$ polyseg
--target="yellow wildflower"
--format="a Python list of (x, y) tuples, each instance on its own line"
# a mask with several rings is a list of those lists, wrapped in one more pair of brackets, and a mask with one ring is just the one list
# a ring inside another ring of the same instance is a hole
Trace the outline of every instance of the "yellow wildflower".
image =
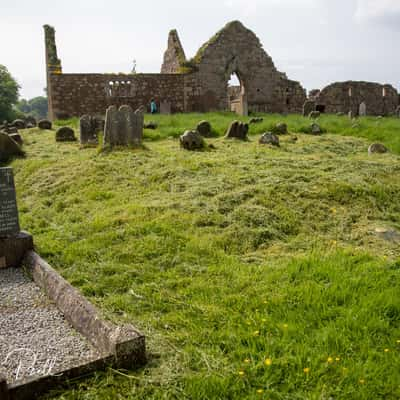
[(259, 394), (261, 394), (265, 391), (262, 389), (258, 389), (257, 392)]
[(332, 363), (333, 362), (333, 358), (332, 357), (328, 357), (327, 360), (328, 363)]
[(387, 347), (385, 350), (384, 348), (384, 352), (387, 353), (390, 351)]
[(336, 357), (335, 359), (338, 363), (340, 361), (340, 357)]
[(310, 372), (310, 368), (307, 367), (303, 369), (303, 371), (306, 375), (307, 374)]
[(364, 379), (360, 379), (359, 382), (361, 384), (365, 384), (365, 380)]
[(244, 363), (248, 364), (252, 361), (250, 359), (246, 358), (244, 361)]
[(258, 331), (256, 331), (252, 334), (255, 336), (259, 336), (260, 332)]
[(272, 362), (272, 360), (270, 358), (266, 358), (264, 363), (266, 364), (264, 365), (271, 366)]
[(288, 328), (288, 324), (283, 324), (283, 328), (286, 329)]
[(241, 370), (237, 373), (241, 376), (244, 376), (245, 374), (245, 372)]

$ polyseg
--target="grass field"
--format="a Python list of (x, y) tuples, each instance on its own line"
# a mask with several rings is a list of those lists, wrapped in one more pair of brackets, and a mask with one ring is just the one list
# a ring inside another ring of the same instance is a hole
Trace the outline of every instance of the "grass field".
[[(187, 152), (180, 149), (176, 136), (203, 119), (210, 120), (217, 136), (221, 136), (233, 118), (231, 114), (189, 115), (147, 117), (159, 123), (157, 131), (145, 131), (145, 149), (102, 152), (92, 148), (79, 149), (79, 144), (55, 143), (54, 132), (24, 131), (26, 158), (13, 161), (22, 227), (33, 234), (39, 253), (113, 321), (135, 324), (147, 337), (149, 363), (139, 371), (108, 371), (72, 384), (70, 389), (51, 393), (47, 399), (400, 399), (400, 244), (396, 235), (388, 237), (381, 233), (400, 230), (400, 119), (364, 118), (355, 129), (346, 117), (323, 116), (318, 123), (329, 132), (319, 137), (298, 133), (311, 122), (300, 116), (265, 116), (263, 124), (253, 125), (249, 142), (228, 141), (220, 137), (206, 140), (216, 149), (203, 152)], [(258, 135), (280, 120), (286, 122), (299, 139), (294, 144), (290, 135), (281, 136), (281, 148), (258, 146)], [(367, 156), (368, 145), (378, 139), (392, 150), (391, 154)]]

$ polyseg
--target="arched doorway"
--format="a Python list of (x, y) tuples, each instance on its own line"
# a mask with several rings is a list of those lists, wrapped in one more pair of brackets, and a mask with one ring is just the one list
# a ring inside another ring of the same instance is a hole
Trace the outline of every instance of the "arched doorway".
[(228, 104), (229, 110), (236, 113), (240, 115), (248, 115), (248, 108), (246, 94), (244, 85), (242, 80), (238, 76), (237, 72), (233, 72), (230, 76), (229, 80), (227, 83), (227, 88)]

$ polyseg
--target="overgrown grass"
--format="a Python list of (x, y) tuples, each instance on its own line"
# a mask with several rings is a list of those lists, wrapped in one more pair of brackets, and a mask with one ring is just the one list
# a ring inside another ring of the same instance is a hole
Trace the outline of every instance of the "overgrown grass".
[[(25, 131), (27, 159), (14, 161), (22, 226), (33, 234), (39, 253), (114, 321), (133, 323), (147, 335), (149, 362), (141, 371), (108, 371), (72, 385), (69, 390), (54, 392), (45, 398), (65, 399), (398, 399), (400, 395), (400, 311), (399, 282), (400, 274), (399, 241), (385, 239), (376, 228), (400, 231), (400, 157), (394, 154), (367, 156), (368, 140), (338, 134), (359, 135), (375, 140), (378, 131), (386, 133), (381, 140), (397, 152), (399, 120), (362, 119), (358, 133), (346, 118), (323, 116), (318, 122), (331, 133), (320, 137), (298, 134), (294, 144), (290, 135), (282, 136), (280, 149), (258, 146), (256, 135), (247, 143), (221, 139), (207, 139), (216, 146), (214, 151), (193, 153), (181, 150), (175, 137), (184, 130), (194, 128), (200, 119), (209, 119), (219, 136), (224, 133), (233, 115), (223, 114), (154, 116), (160, 127), (155, 131), (146, 131), (146, 150), (122, 150), (101, 154), (95, 149), (79, 149), (79, 144), (55, 143), (53, 132)], [(264, 122), (250, 127), (254, 136), (279, 121), (285, 121), (293, 132), (311, 122), (301, 117), (264, 116)]]

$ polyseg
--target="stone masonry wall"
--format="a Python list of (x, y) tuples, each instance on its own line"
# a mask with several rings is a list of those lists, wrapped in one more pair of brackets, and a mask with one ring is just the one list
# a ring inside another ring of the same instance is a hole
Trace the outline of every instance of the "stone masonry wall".
[(256, 35), (237, 21), (228, 24), (200, 49), (194, 59), (197, 64), (197, 73), (207, 110), (228, 110), (227, 84), (232, 74), (236, 73), (244, 89), (250, 111), (282, 112), (300, 110), (306, 98), (305, 92), (299, 83), (288, 80), (285, 75), (279, 72), (275, 67), (271, 58), (265, 51)]
[(399, 104), (399, 96), (397, 91), (392, 85), (383, 85), (376, 83), (366, 82), (348, 81), (346, 82), (338, 82), (328, 86), (321, 91), (317, 98), (317, 105), (324, 105), (326, 113), (336, 113), (340, 112), (347, 113), (352, 110), (353, 115), (359, 115), (359, 107), (362, 102), (365, 102), (367, 115), (384, 116), (394, 113)]
[(103, 115), (110, 105), (120, 106), (125, 104), (131, 106), (134, 110), (143, 105), (149, 110), (150, 101), (153, 97), (158, 105), (163, 101), (171, 102), (171, 112), (183, 112), (185, 108), (185, 98), (184, 94), (185, 76), (177, 74), (73, 74), (51, 74), (50, 78), (52, 89), (52, 105), (55, 118), (65, 118), (87, 114)]
[(163, 64), (161, 68), (161, 73), (165, 74), (168, 73), (177, 73), (181, 72), (182, 65), (186, 60), (185, 53), (176, 30), (171, 30), (168, 37), (168, 45), (167, 49), (164, 54)]

